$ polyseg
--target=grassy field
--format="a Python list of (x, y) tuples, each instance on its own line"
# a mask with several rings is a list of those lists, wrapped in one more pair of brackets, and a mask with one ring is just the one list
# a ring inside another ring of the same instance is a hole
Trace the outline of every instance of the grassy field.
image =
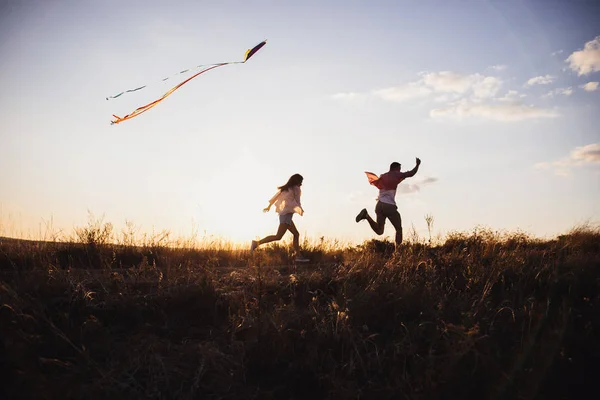
[(140, 243), (124, 240), (112, 245), (110, 225), (100, 224), (78, 230), (75, 242), (41, 242), (0, 238), (0, 390), (5, 398), (48, 399), (318, 399), (427, 399), (450, 398), (502, 399), (580, 399), (596, 391), (600, 357), (600, 228), (580, 227), (554, 240), (539, 240), (520, 233), (500, 234), (485, 230), (452, 234), (435, 246), (414, 239), (395, 253), (390, 242), (371, 241), (359, 246), (345, 246), (324, 241), (305, 245), (312, 264), (293, 266), (287, 246), (266, 246), (253, 254), (221, 243), (199, 249), (181, 242), (171, 247), (159, 239)]

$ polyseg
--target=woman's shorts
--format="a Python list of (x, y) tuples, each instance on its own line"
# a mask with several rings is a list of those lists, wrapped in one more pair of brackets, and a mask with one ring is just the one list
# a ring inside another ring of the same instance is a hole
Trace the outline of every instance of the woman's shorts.
[(293, 213), (288, 213), (286, 214), (280, 215), (279, 218), (280, 224), (284, 224), (291, 225), (292, 223), (292, 221)]

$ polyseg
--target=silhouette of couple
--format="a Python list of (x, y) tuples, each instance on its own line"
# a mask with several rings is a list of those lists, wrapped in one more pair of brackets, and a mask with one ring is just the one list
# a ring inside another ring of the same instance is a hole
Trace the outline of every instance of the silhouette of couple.
[[(366, 208), (361, 210), (355, 219), (357, 223), (366, 219), (374, 232), (379, 235), (383, 235), (386, 219), (390, 220), (396, 231), (395, 239), (396, 247), (402, 243), (403, 238), (401, 218), (395, 200), (397, 187), (404, 179), (415, 176), (421, 163), (420, 159), (416, 157), (416, 165), (411, 171), (401, 172), (401, 165), (397, 162), (391, 163), (389, 171), (379, 176), (371, 172), (366, 172), (369, 183), (379, 189), (375, 210), (376, 220), (371, 217)], [(289, 229), (293, 236), (293, 244), (296, 255), (295, 262), (308, 262), (309, 260), (300, 254), (299, 233), (292, 219), (293, 215), (297, 212), (301, 217), (304, 213), (300, 200), (303, 177), (299, 174), (294, 174), (289, 179), (287, 183), (279, 187), (277, 193), (269, 200), (269, 204), (263, 211), (268, 212), (274, 204), (279, 217), (279, 226), (276, 234), (267, 236), (257, 241), (253, 240), (251, 246), (253, 252), (260, 245), (280, 240)]]

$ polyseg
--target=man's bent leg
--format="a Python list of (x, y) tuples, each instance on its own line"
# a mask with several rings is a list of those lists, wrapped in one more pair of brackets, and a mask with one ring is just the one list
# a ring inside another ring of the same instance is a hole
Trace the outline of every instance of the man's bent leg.
[(365, 218), (369, 223), (370, 226), (375, 233), (379, 235), (383, 234), (384, 230), (385, 222), (385, 218), (386, 217), (381, 214), (377, 213), (376, 218), (377, 216), (377, 221), (373, 220), (373, 218), (368, 215)]
[(383, 234), (385, 225), (386, 213), (384, 207), (381, 203), (378, 202), (375, 208), (375, 211), (377, 220), (375, 221), (368, 213), (364, 208), (356, 218), (357, 223), (358, 222), (363, 219), (367, 220), (371, 228), (375, 233), (379, 235)]
[(375, 208), (376, 218), (376, 224), (375, 221), (372, 225), (373, 230), (378, 234), (381, 235), (384, 233), (385, 222), (387, 217), (388, 217), (388, 213), (386, 212), (387, 204), (378, 201), (378, 202)]

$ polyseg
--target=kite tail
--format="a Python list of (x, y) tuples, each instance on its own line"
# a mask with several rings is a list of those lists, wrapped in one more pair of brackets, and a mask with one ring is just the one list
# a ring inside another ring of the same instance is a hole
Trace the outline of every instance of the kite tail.
[(126, 93), (134, 92), (142, 89), (146, 87), (148, 85), (145, 85), (134, 89), (130, 89), (119, 93), (113, 96), (110, 96), (105, 99), (108, 100), (112, 98), (117, 98)]
[[(201, 68), (204, 68), (216, 65), (218, 64), (204, 64), (202, 65), (198, 65), (192, 68), (185, 69), (165, 78), (161, 79), (161, 82), (164, 82), (177, 76), (193, 71), (197, 70)], [(150, 85), (145, 85), (132, 89), (126, 90), (112, 96), (106, 97), (106, 100), (115, 99), (123, 95), (123, 94), (135, 92), (139, 90), (144, 89)]]
[(157, 105), (160, 102), (165, 99), (175, 91), (188, 82), (197, 76), (203, 73), (213, 69), (219, 67), (230, 64), (231, 63), (222, 63), (213, 66), (209, 68), (203, 70), (195, 74), (179, 84), (168, 91), (160, 98), (152, 102), (138, 108), (136, 110), (122, 118), (117, 116), (113, 114), (116, 119), (110, 122), (112, 124), (117, 124), (132, 118), (145, 112)]

